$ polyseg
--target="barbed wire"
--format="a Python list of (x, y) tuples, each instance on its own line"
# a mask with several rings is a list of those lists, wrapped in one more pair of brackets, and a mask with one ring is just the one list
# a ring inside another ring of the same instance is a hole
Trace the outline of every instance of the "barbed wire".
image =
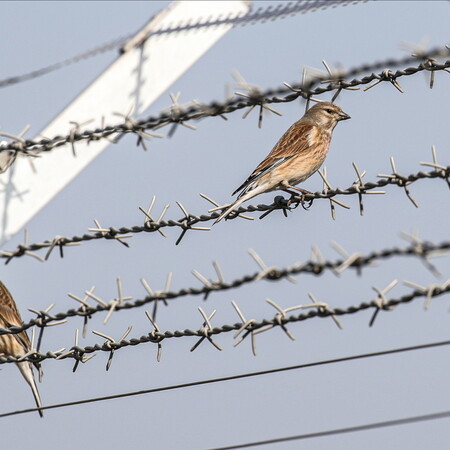
[(230, 14), (224, 18), (220, 16), (210, 19), (199, 18), (194, 24), (190, 18), (178, 24), (145, 33), (141, 38), (137, 44), (133, 42), (133, 36), (137, 33), (132, 33), (119, 37), (69, 58), (63, 60), (43, 67), (21, 75), (11, 76), (0, 80), (0, 89), (9, 86), (40, 77), (65, 67), (118, 48), (123, 52), (127, 51), (129, 43), (133, 43), (133, 47), (140, 45), (152, 37), (166, 35), (199, 29), (210, 28), (225, 25), (242, 26), (281, 19), (301, 13), (312, 12), (322, 9), (326, 9), (330, 7), (343, 6), (369, 1), (367, 0), (302, 0), (295, 2), (290, 2), (273, 6), (261, 7), (256, 10), (237, 17)]
[[(403, 248), (395, 247), (374, 251), (364, 255), (359, 252), (349, 253), (338, 244), (333, 242), (332, 247), (344, 258), (336, 260), (325, 260), (317, 246), (313, 246), (312, 259), (303, 263), (298, 263), (285, 267), (268, 266), (254, 250), (250, 249), (249, 254), (258, 265), (260, 270), (252, 274), (246, 274), (229, 282), (225, 281), (222, 269), (217, 261), (212, 263), (217, 276), (217, 280), (210, 280), (196, 270), (192, 270), (192, 274), (202, 283), (203, 287), (186, 287), (173, 291), (170, 288), (173, 274), (169, 273), (164, 289), (156, 291), (152, 290), (146, 280), (142, 278), (141, 282), (148, 295), (144, 298), (131, 301), (133, 297), (124, 297), (121, 279), (117, 279), (118, 294), (117, 298), (107, 301), (94, 294), (95, 286), (85, 292), (84, 299), (72, 294), (68, 294), (70, 298), (82, 304), (79, 308), (53, 314), (49, 312), (51, 308), (41, 311), (31, 310), (37, 317), (19, 327), (13, 327), (5, 329), (0, 328), (0, 335), (9, 333), (16, 334), (37, 325), (41, 330), (40, 341), (44, 327), (62, 323), (67, 319), (73, 317), (80, 317), (84, 319), (83, 335), (86, 335), (88, 320), (97, 313), (106, 312), (104, 323), (108, 321), (113, 312), (141, 307), (147, 304), (153, 304), (152, 318), (156, 318), (157, 309), (159, 302), (166, 303), (187, 296), (203, 296), (205, 301), (212, 292), (226, 291), (239, 288), (244, 285), (256, 282), (260, 280), (278, 281), (284, 279), (291, 281), (297, 281), (291, 276), (302, 274), (309, 274), (318, 276), (329, 270), (337, 276), (341, 275), (346, 269), (354, 268), (360, 276), (363, 268), (369, 267), (378, 261), (399, 256), (417, 256), (436, 277), (441, 275), (436, 267), (429, 261), (429, 257), (445, 255), (450, 248), (450, 241), (445, 241), (438, 244), (421, 240), (417, 234), (402, 233), (403, 237), (412, 244)], [(94, 307), (88, 303), (89, 298), (93, 300), (98, 304)]]
[[(131, 40), (132, 47), (138, 45), (154, 36), (159, 36), (200, 29), (217, 27), (225, 25), (239, 26), (254, 25), (261, 22), (266, 23), (285, 18), (301, 13), (313, 12), (327, 9), (331, 7), (344, 6), (366, 2), (368, 0), (298, 0), (294, 2), (278, 3), (275, 5), (271, 5), (258, 8), (254, 11), (250, 9), (247, 13), (239, 14), (231, 13), (224, 17), (220, 14), (218, 17), (205, 19), (200, 17), (196, 22), (192, 23), (192, 19), (187, 19), (178, 24), (154, 30), (152, 29), (135, 42)], [(125, 51), (129, 47), (125, 43)]]
[[(11, 133), (2, 133), (13, 140), (0, 142), (0, 152), (12, 152), (35, 155), (69, 144), (74, 148), (75, 144), (80, 141), (95, 141), (129, 133), (138, 134), (137, 144), (144, 145), (144, 140), (151, 137), (146, 131), (155, 130), (171, 124), (175, 126), (181, 124), (193, 127), (188, 121), (219, 116), (225, 119), (225, 114), (229, 114), (242, 109), (259, 106), (261, 111), (268, 108), (267, 104), (278, 103), (287, 103), (302, 98), (308, 101), (315, 96), (329, 92), (336, 91), (332, 101), (344, 90), (350, 90), (359, 86), (368, 85), (366, 90), (382, 82), (389, 82), (399, 90), (404, 92), (397, 80), (402, 77), (409, 76), (425, 71), (432, 73), (439, 71), (450, 71), (450, 59), (441, 64), (437, 63), (436, 58), (444, 57), (450, 55), (450, 47), (446, 46), (398, 60), (392, 59), (363, 65), (347, 71), (337, 71), (333, 73), (327, 64), (328, 73), (306, 79), (301, 83), (285, 84), (285, 86), (263, 91), (251, 87), (248, 94), (239, 93), (234, 97), (222, 103), (215, 101), (205, 104), (197, 100), (190, 102), (188, 106), (183, 108), (177, 104), (162, 112), (157, 116), (153, 116), (140, 120), (135, 120), (128, 115), (123, 123), (103, 127), (92, 130), (74, 130), (72, 126), (70, 132), (64, 136), (57, 136), (36, 141), (21, 138), (15, 138)], [(389, 66), (397, 66), (417, 61), (417, 58), (424, 60), (421, 64), (394, 71), (386, 68), (379, 73), (372, 73), (359, 79), (355, 78), (350, 81), (344, 79), (366, 72)], [(169, 134), (173, 134), (173, 128)]]
[[(199, 338), (190, 350), (191, 352), (197, 349), (201, 343), (207, 340), (218, 350), (223, 349), (213, 340), (213, 336), (234, 331), (235, 347), (251, 336), (252, 350), (256, 356), (255, 335), (276, 328), (281, 328), (291, 340), (296, 340), (285, 325), (315, 318), (331, 318), (338, 327), (343, 329), (337, 317), (361, 312), (370, 309), (375, 310), (368, 326), (373, 326), (374, 322), (380, 311), (391, 311), (398, 305), (408, 303), (418, 298), (425, 297), (427, 303), (434, 298), (450, 292), (450, 279), (441, 284), (434, 284), (423, 287), (407, 281), (403, 284), (414, 287), (412, 292), (397, 298), (387, 299), (386, 295), (397, 283), (396, 279), (383, 289), (373, 288), (377, 294), (375, 299), (345, 308), (335, 308), (331, 309), (327, 303), (317, 301), (312, 294), (308, 294), (310, 299), (314, 303), (283, 308), (271, 299), (265, 300), (277, 311), (272, 318), (258, 321), (254, 319), (246, 320), (238, 305), (233, 300), (232, 304), (242, 322), (213, 327), (210, 321), (218, 311), (214, 310), (209, 316), (199, 307), (199, 312), (203, 320), (203, 325), (197, 330), (187, 329), (171, 331), (161, 331), (158, 325), (147, 311), (146, 314), (153, 327), (151, 332), (138, 338), (126, 339), (132, 329), (131, 325), (120, 338), (116, 340), (112, 337), (97, 331), (91, 331), (105, 339), (105, 343), (82, 347), (78, 343), (78, 329), (75, 338), (75, 345), (67, 351), (63, 348), (59, 350), (43, 353), (33, 347), (29, 352), (22, 356), (0, 356), (0, 364), (7, 363), (15, 363), (27, 360), (33, 362), (41, 362), (48, 359), (60, 360), (69, 358), (75, 360), (74, 372), (77, 368), (80, 362), (84, 363), (91, 359), (98, 352), (107, 352), (109, 355), (105, 370), (109, 370), (114, 355), (117, 350), (146, 343), (152, 343), (157, 345), (157, 361), (161, 359), (162, 343), (165, 339), (191, 337)], [(296, 315), (287, 315), (292, 311), (309, 309), (309, 312)], [(12, 332), (12, 329), (0, 329), (2, 334)]]
[[(254, 372), (244, 373), (228, 376), (216, 378), (201, 380), (179, 384), (141, 390), (79, 400), (44, 406), (40, 409), (53, 409), (104, 401), (128, 397), (155, 393), (181, 389), (236, 380), (274, 374), (289, 371), (353, 361), (361, 359), (365, 359), (408, 352), (440, 347), (450, 345), (450, 341), (439, 341), (430, 343), (379, 351), (336, 358), (282, 367)], [(38, 411), (37, 407), (0, 414), (0, 418), (32, 412)]]
[(289, 17), (299, 13), (313, 12), (339, 6), (347, 6), (352, 4), (365, 3), (369, 0), (298, 0), (294, 2), (277, 3), (277, 4), (257, 8), (255, 11), (250, 10), (248, 13), (242, 15), (234, 16), (234, 14), (230, 14), (226, 17), (218, 17), (213, 19), (205, 20), (201, 18), (195, 23), (191, 23), (189, 19), (183, 23), (165, 28), (152, 31), (148, 34), (148, 37), (159, 35), (170, 34), (197, 29), (214, 27), (224, 25), (234, 25), (232, 26), (254, 24), (260, 22), (267, 23), (268, 20), (272, 21)]
[[(129, 248), (129, 244), (123, 239), (130, 238), (139, 233), (152, 233), (157, 232), (166, 237), (162, 229), (169, 228), (181, 229), (181, 233), (176, 242), (177, 246), (188, 231), (211, 231), (210, 227), (197, 226), (199, 224), (215, 220), (230, 204), (221, 205), (204, 194), (199, 194), (206, 200), (214, 205), (208, 214), (196, 215), (189, 213), (180, 202), (176, 202), (185, 216), (177, 220), (171, 219), (163, 220), (170, 205), (165, 205), (156, 221), (151, 214), (156, 201), (154, 196), (149, 209), (139, 208), (144, 215), (144, 225), (113, 227), (102, 227), (98, 221), (94, 220), (96, 227), (87, 229), (93, 233), (87, 233), (70, 237), (58, 236), (40, 243), (28, 243), (28, 233), (23, 244), (19, 244), (14, 250), (0, 250), (0, 258), (4, 258), (7, 265), (11, 260), (27, 255), (42, 262), (46, 261), (55, 248), (59, 248), (61, 257), (63, 257), (63, 248), (100, 239), (115, 240)], [(372, 194), (385, 194), (385, 191), (377, 191), (376, 189), (390, 185), (396, 186), (403, 189), (408, 199), (418, 208), (418, 203), (410, 193), (409, 187), (418, 180), (438, 178), (444, 180), (450, 189), (450, 167), (438, 163), (436, 149), (432, 146), (433, 162), (419, 162), (423, 166), (433, 167), (431, 171), (403, 175), (398, 172), (394, 157), (390, 158), (392, 174), (379, 174), (380, 181), (364, 182), (365, 171), (361, 172), (356, 163), (352, 163), (358, 178), (347, 189), (333, 188), (326, 175), (326, 171), (318, 171), (324, 182), (324, 191), (298, 196), (293, 196), (288, 199), (282, 196), (276, 196), (273, 203), (269, 205), (264, 204), (241, 206), (227, 216), (227, 221), (240, 217), (253, 220), (254, 219), (243, 214), (250, 212), (263, 212), (260, 219), (277, 210), (281, 210), (285, 214), (301, 205), (306, 209), (310, 208), (314, 199), (329, 199), (333, 220), (335, 216), (335, 204), (350, 210), (351, 207), (334, 198), (339, 195), (356, 195), (358, 199), (360, 214), (364, 213), (363, 195)], [(40, 257), (35, 251), (47, 249), (46, 257)], [(305, 208), (305, 203), (309, 202), (309, 206)]]
[(115, 49), (124, 44), (127, 40), (131, 38), (133, 34), (129, 34), (124, 36), (116, 38), (108, 42), (69, 58), (63, 60), (40, 68), (24, 74), (8, 77), (0, 80), (0, 89), (37, 78), (68, 66)]
[[(205, 301), (212, 292), (219, 292), (238, 288), (244, 285), (264, 279), (274, 281), (285, 279), (293, 281), (292, 276), (302, 274), (322, 275), (328, 269), (338, 276), (346, 269), (353, 268), (360, 275), (364, 267), (369, 267), (377, 261), (399, 256), (418, 256), (428, 269), (436, 276), (440, 276), (439, 270), (429, 261), (430, 257), (446, 254), (450, 247), (450, 241), (445, 241), (438, 244), (421, 240), (418, 235), (403, 233), (404, 238), (410, 241), (411, 245), (405, 248), (393, 247), (371, 252), (366, 255), (356, 252), (351, 254), (347, 252), (337, 243), (333, 243), (333, 248), (345, 259), (331, 260), (325, 260), (317, 246), (313, 246), (313, 259), (285, 267), (268, 266), (254, 250), (250, 249), (249, 253), (261, 269), (256, 273), (244, 275), (229, 282), (225, 281), (222, 270), (217, 262), (212, 263), (218, 279), (213, 281), (195, 270), (191, 273), (202, 283), (203, 287), (187, 287), (174, 291), (170, 290), (172, 274), (168, 275), (166, 285), (163, 290), (153, 291), (145, 279), (140, 280), (149, 295), (144, 298), (131, 301), (133, 297), (124, 297), (120, 278), (118, 278), (118, 297), (106, 302), (93, 293), (95, 286), (85, 292), (86, 297), (82, 299), (74, 294), (68, 296), (81, 304), (80, 308), (52, 314), (48, 308), (44, 311), (30, 310), (38, 316), (19, 327), (13, 327), (6, 329), (0, 329), (0, 335), (10, 333), (17, 333), (35, 326), (42, 328), (63, 322), (68, 318), (77, 316), (84, 318), (84, 327), (83, 334), (86, 335), (87, 320), (97, 313), (106, 312), (105, 323), (109, 320), (112, 312), (131, 309), (154, 303), (152, 317), (156, 317), (157, 308), (160, 301), (166, 303), (185, 296), (203, 296)], [(97, 306), (91, 306), (88, 302), (89, 298), (97, 302)]]
[[(190, 350), (192, 351), (206, 339), (213, 345), (220, 350), (220, 347), (213, 340), (213, 335), (231, 331), (236, 331), (237, 337), (241, 336), (239, 343), (249, 335), (252, 340), (252, 344), (255, 335), (259, 332), (267, 331), (273, 328), (280, 327), (291, 339), (292, 336), (286, 327), (286, 324), (314, 317), (331, 317), (336, 320), (335, 316), (340, 314), (333, 309), (329, 309), (327, 304), (320, 303), (315, 301), (313, 305), (301, 305), (291, 308), (283, 309), (273, 305), (278, 311), (274, 318), (269, 320), (264, 319), (258, 322), (253, 319), (248, 320), (242, 319), (242, 323), (233, 326), (241, 325), (239, 328), (226, 329), (231, 325), (224, 325), (220, 327), (218, 332), (213, 332), (219, 328), (212, 328), (210, 321), (215, 312), (208, 316), (201, 311), (202, 318), (204, 319), (203, 325), (198, 331), (186, 330), (180, 330), (173, 332), (161, 332), (155, 323), (153, 323), (154, 329), (149, 335), (149, 340), (142, 340), (144, 336), (137, 339), (125, 340), (131, 331), (131, 326), (122, 337), (116, 340), (99, 332), (95, 333), (106, 338), (106, 342), (89, 347), (79, 347), (77, 341), (75, 347), (71, 348), (68, 354), (64, 349), (58, 352), (53, 352), (55, 359), (73, 358), (75, 361), (74, 371), (80, 361), (84, 363), (88, 361), (98, 351), (104, 351), (109, 352), (110, 356), (108, 360), (107, 369), (109, 369), (114, 353), (117, 349), (124, 348), (130, 345), (136, 345), (149, 342), (156, 343), (160, 350), (162, 341), (168, 337), (183, 337), (194, 336), (199, 338), (197, 344)], [(448, 411), (446, 412), (376, 423), (336, 430), (331, 430), (305, 435), (293, 436), (268, 441), (261, 443), (278, 442), (296, 439), (302, 439), (345, 432), (358, 431), (392, 425), (396, 425), (424, 420), (432, 420), (450, 416)], [(399, 175), (393, 166), (393, 175), (382, 175), (386, 184), (394, 184), (405, 189), (406, 194), (414, 204), (416, 204), (410, 195), (407, 187), (413, 182), (425, 178), (429, 179), (434, 178), (440, 178), (447, 181), (449, 185), (450, 166), (439, 166), (435, 162), (434, 168), (434, 172), (428, 172), (439, 174), (432, 176), (425, 176), (410, 180), (409, 177), (417, 174), (405, 176)], [(396, 305), (390, 303), (400, 299), (385, 300), (383, 292), (378, 298), (374, 301), (376, 305), (362, 308), (363, 303), (355, 307), (356, 311), (350, 311), (351, 307), (347, 308), (342, 314), (348, 314), (361, 311), (368, 308), (375, 308), (375, 312), (370, 323), (372, 324), (378, 312), (383, 310), (387, 311)], [(361, 195), (376, 187), (381, 187), (375, 185), (366, 189), (367, 183), (361, 182), (357, 187), (356, 192), (339, 192), (339, 187), (337, 190), (329, 189), (322, 191), (323, 196), (314, 196), (318, 193), (312, 195), (308, 200), (320, 198), (330, 199), (336, 195), (341, 194), (358, 194), (360, 203), (360, 207), (362, 210), (362, 204)], [(449, 281), (440, 286), (432, 285), (416, 290), (429, 300), (437, 296), (449, 292), (448, 285)], [(338, 266), (328, 267), (335, 269), (339, 274), (339, 270), (345, 268), (344, 266), (356, 268), (358, 270), (367, 264), (364, 258), (358, 257), (353, 254), (347, 258), (339, 261), (341, 262)], [(434, 249), (427, 247), (419, 253), (417, 246), (411, 253), (401, 253), (407, 249), (403, 249), (398, 253), (394, 253), (395, 249), (389, 249), (387, 254), (383, 254), (383, 251), (373, 253), (379, 253), (378, 258), (386, 258), (395, 255), (405, 255), (409, 254), (422, 257), (425, 253), (425, 262), (429, 251)], [(270, 212), (280, 209), (285, 212), (294, 206), (298, 206), (299, 201), (292, 199), (286, 201), (279, 199), (276, 203), (278, 207), (271, 209), (254, 209), (253, 211), (259, 211)], [(266, 267), (254, 276), (269, 279), (276, 279), (285, 277), (276, 268)], [(97, 222), (97, 232), (107, 239), (115, 239), (124, 244), (126, 236), (119, 233), (107, 237), (107, 233), (114, 231), (112, 228), (104, 229)], [(67, 238), (61, 237), (57, 237), (45, 247), (40, 247), (49, 249), (47, 256), (48, 257), (54, 248), (59, 247), (62, 257), (62, 250), (63, 246), (75, 244), (75, 241), (60, 244)], [(186, 212), (184, 218), (175, 226), (182, 227), (183, 231), (180, 237), (181, 239), (187, 230), (196, 229), (193, 225), (199, 222), (190, 223), (190, 219), (198, 216), (192, 216)], [(292, 270), (291, 274), (305, 272), (306, 273), (315, 273), (316, 268), (321, 266), (321, 271), (329, 268), (324, 264), (313, 262), (311, 272), (301, 266), (284, 269), (288, 271)], [(68, 403), (57, 405), (51, 405), (45, 409), (67, 406), (84, 403), (128, 396), (128, 394), (119, 394), (119, 395)], [(288, 316), (287, 312), (294, 309), (301, 309), (306, 307), (317, 308), (313, 310), (319, 314), (312, 316), (305, 314), (300, 314), (296, 320), (290, 318), (296, 316)], [(157, 228), (153, 230), (162, 233), (161, 228), (173, 226), (169, 225), (169, 221), (165, 222), (161, 220), (154, 221), (151, 217), (145, 224), (148, 225), (156, 224)], [(19, 360), (25, 360), (43, 356), (43, 359), (52, 359), (48, 356), (51, 352), (44, 353), (32, 352), (27, 356)], [(203, 288), (205, 296), (214, 290), (219, 290), (222, 288), (215, 288), (214, 283), (203, 277), (207, 282)], [(122, 296), (119, 294), (118, 303), (115, 307), (108, 304), (106, 308), (101, 309), (109, 313), (116, 309), (121, 309)], [(436, 245), (434, 250), (438, 249), (441, 250), (449, 248), (449, 241)], [(229, 218), (236, 218), (244, 212), (252, 211), (245, 208)], [(18, 255), (29, 254), (34, 249), (27, 249), (28, 245), (25, 245), (23, 254)], [(398, 88), (397, 83), (395, 78), (381, 81), (389, 81)], [(1, 417), (22, 413), (20, 412), (0, 414)], [(169, 389), (166, 387), (161, 389), (148, 390), (148, 392), (153, 392)], [(184, 385), (180, 385), (174, 388), (185, 387), (192, 385), (188, 383)], [(16, 362), (18, 361), (4, 361), (0, 357), (0, 363), (11, 362)], [(258, 443), (242, 444), (246, 446), (260, 444)], [(262, 107), (268, 102), (256, 104)], [(91, 352), (86, 352), (86, 349), (96, 349)], [(23, 412), (34, 411), (35, 409), (23, 410)], [(129, 233), (140, 232), (130, 229)], [(83, 317), (87, 317), (87, 312), (85, 309)], [(409, 300), (401, 301), (401, 303), (413, 300), (413, 297)], [(160, 223), (167, 223), (167, 225), (159, 226)], [(265, 276), (261, 277), (261, 272), (265, 272)], [(237, 310), (238, 314), (243, 317), (238, 308)], [(172, 335), (166, 337), (166, 333), (172, 333)], [(210, 219), (213, 219), (218, 216), (218, 213)], [(389, 250), (393, 250), (393, 254), (389, 254)], [(243, 446), (236, 447), (226, 447), (229, 448), (238, 448)], [(265, 207), (273, 205), (261, 205)], [(255, 279), (247, 282), (256, 281), (256, 277)], [(306, 318), (300, 319), (301, 315)], [(334, 195), (325, 196), (330, 193)], [(11, 260), (8, 255), (8, 262)], [(101, 349), (96, 347), (101, 345)], [(173, 123), (181, 123), (181, 121)], [(366, 258), (370, 258), (369, 254)], [(208, 383), (213, 381), (208, 380)], [(138, 395), (134, 393), (132, 395)]]

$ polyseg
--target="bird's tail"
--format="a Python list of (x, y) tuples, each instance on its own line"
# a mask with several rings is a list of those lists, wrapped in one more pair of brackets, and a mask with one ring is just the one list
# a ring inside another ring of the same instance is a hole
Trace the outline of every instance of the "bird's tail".
[(43, 413), (41, 409), (42, 404), (39, 392), (36, 383), (31, 363), (27, 361), (23, 362), (16, 363), (21, 373), (29, 385), (33, 393), (34, 398), (37, 406), (40, 417), (43, 417)]
[(265, 191), (265, 186), (263, 185), (255, 188), (241, 196), (239, 196), (235, 202), (231, 205), (217, 218), (213, 224), (213, 225), (219, 222), (229, 214), (232, 210), (236, 208), (245, 201)]

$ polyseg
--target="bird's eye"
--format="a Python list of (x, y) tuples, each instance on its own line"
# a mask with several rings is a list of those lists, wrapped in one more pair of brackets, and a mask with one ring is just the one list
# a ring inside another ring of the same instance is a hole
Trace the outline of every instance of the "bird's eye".
[(333, 110), (329, 109), (327, 109), (326, 112), (330, 114), (334, 113), (333, 112)]

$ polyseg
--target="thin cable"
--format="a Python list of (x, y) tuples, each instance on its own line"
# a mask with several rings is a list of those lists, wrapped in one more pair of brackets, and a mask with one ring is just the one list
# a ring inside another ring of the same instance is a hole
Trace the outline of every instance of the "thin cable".
[(312, 433), (260, 441), (223, 447), (218, 447), (209, 450), (222, 450), (239, 449), (270, 444), (299, 440), (329, 436), (348, 433), (371, 430), (393, 426), (403, 425), (420, 422), (448, 418), (450, 417), (450, 410), (441, 412), (423, 415), (372, 423), (356, 426), (328, 430)]
[[(436, 342), (381, 351), (362, 354), (307, 363), (284, 367), (223, 377), (216, 378), (166, 386), (155, 388), (118, 394), (75, 401), (56, 404), (45, 406), (39, 409), (46, 410), (91, 403), (121, 398), (166, 391), (216, 383), (272, 374), (288, 371), (326, 365), (343, 362), (406, 352), (420, 350), (445, 346), (450, 344), (450, 340)], [(38, 411), (37, 407), (0, 414), (0, 418)], [(240, 448), (238, 447), (228, 447), (231, 448)]]

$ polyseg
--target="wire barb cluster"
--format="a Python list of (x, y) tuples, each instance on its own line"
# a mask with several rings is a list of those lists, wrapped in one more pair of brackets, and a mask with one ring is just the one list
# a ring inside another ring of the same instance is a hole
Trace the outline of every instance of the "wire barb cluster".
[[(300, 0), (302, 1), (290, 2), (284, 5), (280, 4), (275, 7), (271, 5), (267, 7), (261, 7), (254, 11), (250, 11), (246, 14), (238, 16), (218, 17), (205, 19), (199, 19), (196, 23), (192, 23), (192, 20), (148, 32), (137, 44), (139, 45), (155, 36), (166, 36), (177, 33), (227, 25), (238, 26), (253, 25), (260, 22), (271, 21), (288, 17), (300, 13), (312, 12), (321, 9), (325, 9), (329, 7), (343, 6), (368, 0), (318, 0), (310, 1)], [(137, 46), (133, 39), (134, 33), (116, 38), (108, 42), (74, 56), (32, 71), (22, 75), (13, 76), (0, 80), (0, 88), (5, 87), (40, 77), (62, 68), (115, 49), (120, 48), (120, 52), (123, 53), (130, 49), (130, 44)]]
[[(229, 114), (245, 108), (257, 106), (264, 108), (273, 103), (286, 103), (302, 98), (308, 101), (319, 95), (329, 92), (336, 91), (336, 96), (342, 91), (362, 86), (369, 85), (373, 82), (389, 82), (399, 86), (398, 78), (414, 75), (420, 72), (450, 71), (450, 59), (441, 64), (437, 63), (437, 58), (442, 58), (450, 55), (449, 46), (434, 49), (426, 53), (402, 59), (390, 59), (370, 64), (365, 64), (347, 71), (333, 72), (328, 68), (327, 74), (311, 77), (300, 83), (286, 84), (282, 87), (262, 91), (253, 89), (243, 100), (242, 93), (222, 103), (215, 101), (205, 104), (196, 100), (191, 102), (183, 108), (178, 105), (176, 109), (170, 108), (156, 116), (140, 120), (128, 120), (113, 126), (106, 126), (92, 130), (74, 131), (73, 126), (67, 135), (43, 139), (39, 141), (16, 139), (11, 135), (12, 141), (2, 142), (0, 152), (12, 152), (30, 155), (45, 152), (70, 144), (73, 150), (75, 144), (83, 140), (89, 142), (113, 137), (128, 133), (134, 133), (138, 135), (138, 143), (142, 143), (142, 137), (150, 130), (155, 130), (168, 125), (175, 125), (181, 123), (187, 126), (193, 126), (189, 121)], [(386, 66), (396, 67), (416, 62), (419, 57), (423, 62), (417, 65), (398, 70), (384, 69), (379, 73), (372, 72)], [(368, 72), (372, 73), (361, 78), (354, 78), (348, 82), (346, 79)]]
[[(319, 302), (311, 295), (313, 303), (306, 305), (298, 305), (287, 308), (282, 308), (272, 300), (267, 300), (277, 311), (272, 318), (259, 320), (253, 319), (212, 328), (210, 321), (217, 311), (214, 311), (208, 315), (199, 307), (200, 312), (204, 321), (202, 326), (196, 330), (187, 329), (161, 332), (152, 317), (151, 321), (154, 329), (148, 334), (138, 338), (126, 339), (131, 330), (130, 326), (118, 340), (94, 330), (93, 333), (102, 337), (106, 340), (103, 344), (83, 347), (78, 345), (78, 332), (75, 341), (75, 345), (67, 352), (64, 348), (54, 352), (50, 351), (43, 353), (35, 349), (23, 356), (0, 356), (0, 364), (28, 360), (35, 362), (50, 359), (60, 360), (70, 358), (75, 359), (74, 371), (77, 367), (79, 362), (86, 362), (88, 357), (101, 351), (109, 353), (106, 369), (109, 369), (115, 352), (120, 349), (146, 343), (158, 343), (158, 360), (161, 353), (161, 344), (164, 339), (187, 337), (197, 337), (201, 339), (191, 348), (192, 352), (206, 339), (220, 351), (221, 347), (213, 341), (212, 337), (221, 334), (235, 331), (235, 339), (242, 331), (246, 330), (239, 343), (249, 335), (252, 336), (253, 353), (256, 354), (254, 335), (278, 327), (282, 329), (290, 339), (294, 339), (293, 335), (286, 329), (287, 324), (298, 322), (315, 318), (324, 318), (331, 317), (340, 329), (342, 327), (335, 317), (358, 313), (370, 309), (374, 309), (376, 314), (380, 311), (390, 311), (398, 305), (410, 302), (418, 298), (425, 297), (427, 302), (431, 299), (450, 292), (450, 278), (447, 281), (439, 285), (435, 284), (425, 287), (419, 287), (408, 294), (396, 298), (386, 299), (385, 294), (397, 283), (393, 282), (383, 290), (377, 290), (377, 297), (373, 300), (344, 308), (330, 308), (328, 304)], [(310, 309), (309, 313), (301, 313), (297, 315), (286, 315), (290, 311)], [(243, 316), (235, 303), (233, 306), (242, 320)], [(374, 320), (374, 316), (369, 322), (372, 327)]]
[[(186, 296), (202, 296), (206, 300), (211, 293), (230, 290), (264, 279), (271, 281), (279, 281), (285, 279), (292, 282), (297, 282), (293, 275), (306, 274), (320, 276), (329, 270), (339, 277), (345, 269), (354, 268), (360, 275), (363, 268), (372, 266), (375, 262), (398, 256), (414, 256), (420, 258), (434, 275), (439, 276), (439, 271), (430, 263), (429, 258), (446, 254), (450, 248), (450, 240), (437, 244), (424, 241), (415, 234), (403, 233), (403, 237), (411, 243), (405, 248), (394, 247), (372, 252), (366, 255), (357, 252), (350, 254), (337, 243), (331, 244), (342, 258), (337, 260), (325, 260), (318, 248), (314, 245), (311, 260), (285, 267), (268, 266), (254, 250), (250, 249), (249, 253), (260, 269), (255, 273), (245, 275), (226, 283), (220, 264), (214, 261), (213, 265), (218, 280), (210, 280), (195, 269), (191, 273), (202, 283), (202, 287), (187, 287), (176, 290), (171, 290), (173, 274), (169, 272), (164, 288), (155, 292), (144, 278), (140, 280), (147, 294), (144, 298), (134, 300), (129, 296), (124, 296), (121, 278), (117, 278), (117, 297), (107, 301), (94, 294), (95, 286), (84, 292), (84, 299), (69, 292), (68, 296), (80, 304), (79, 308), (53, 314), (49, 313), (54, 304), (42, 311), (30, 309), (37, 317), (19, 327), (16, 326), (0, 330), (0, 334), (15, 334), (35, 326), (39, 327), (38, 350), (41, 345), (44, 329), (48, 326), (65, 323), (69, 317), (83, 317), (83, 325), (82, 336), (86, 337), (88, 321), (96, 313), (106, 312), (104, 323), (108, 322), (114, 312), (153, 304), (153, 314), (146, 313), (154, 328), (153, 341), (158, 342), (159, 327), (155, 323), (158, 305), (161, 300), (167, 307), (169, 301)], [(377, 308), (370, 324), (372, 325), (379, 310), (388, 308), (385, 294), (398, 283), (396, 282), (383, 290), (373, 287), (378, 296), (375, 302)], [(250, 331), (253, 341), (255, 333), (248, 328), (255, 320), (246, 320), (236, 303), (231, 303), (244, 324), (235, 337), (245, 330)], [(428, 308), (431, 297), (435, 290), (439, 291), (439, 285), (434, 285), (429, 290), (416, 284), (406, 283), (427, 296), (425, 308)], [(308, 296), (313, 303), (307, 308), (317, 308), (319, 312), (329, 311), (328, 305), (318, 302), (312, 293)], [(204, 318), (204, 338), (210, 340), (209, 334), (212, 329), (209, 322), (212, 317), (199, 310)], [(288, 311), (278, 307), (272, 300), (268, 302), (279, 311), (277, 325), (282, 326), (281, 318), (285, 317)], [(89, 298), (95, 302), (96, 306), (89, 304)], [(79, 346), (77, 334), (75, 347)], [(304, 306), (288, 310), (304, 309)], [(340, 325), (332, 315), (333, 319), (340, 328)], [(83, 362), (83, 354), (79, 359)]]
[[(165, 204), (156, 221), (152, 213), (157, 197), (153, 197), (148, 209), (138, 207), (145, 217), (143, 225), (136, 225), (129, 227), (123, 226), (119, 228), (111, 227), (102, 227), (98, 221), (94, 220), (96, 227), (87, 229), (92, 233), (69, 237), (57, 236), (52, 239), (39, 243), (29, 243), (28, 233), (25, 232), (24, 243), (19, 245), (13, 250), (0, 250), (0, 258), (4, 259), (6, 265), (13, 259), (28, 255), (42, 262), (47, 260), (55, 248), (59, 247), (59, 254), (63, 258), (63, 248), (98, 239), (116, 240), (128, 248), (129, 244), (123, 240), (129, 238), (138, 233), (144, 232), (148, 233), (157, 232), (166, 238), (163, 228), (179, 228), (181, 232), (176, 242), (178, 246), (188, 230), (211, 231), (209, 227), (199, 226), (199, 224), (215, 220), (228, 205), (221, 205), (206, 195), (199, 194), (206, 200), (214, 205), (209, 214), (195, 215), (189, 212), (180, 202), (176, 202), (183, 214), (182, 218), (177, 220), (171, 219), (163, 220), (170, 206)], [(332, 187), (325, 171), (319, 172), (324, 182), (324, 191), (305, 195), (303, 200), (310, 201), (318, 199), (326, 199), (330, 201), (331, 213), (335, 219), (335, 204), (348, 209), (350, 207), (334, 197), (338, 196), (357, 195), (360, 213), (364, 214), (363, 196), (371, 194), (385, 194), (377, 188), (391, 185), (403, 188), (410, 201), (418, 208), (418, 203), (412, 196), (409, 189), (411, 185), (419, 180), (436, 178), (444, 180), (450, 189), (450, 166), (445, 166), (438, 163), (436, 149), (432, 146), (433, 162), (420, 162), (424, 166), (432, 167), (432, 170), (425, 172), (421, 171), (406, 175), (400, 174), (397, 169), (394, 158), (390, 158), (393, 174), (378, 174), (379, 180), (375, 181), (364, 182), (365, 171), (361, 172), (356, 163), (352, 163), (358, 178), (346, 189)], [(244, 214), (250, 212), (262, 212), (260, 219), (277, 210), (282, 210), (285, 214), (298, 206), (302, 202), (302, 198), (295, 196), (287, 199), (282, 196), (276, 196), (273, 203), (269, 205), (264, 204), (241, 206), (228, 215), (228, 220), (240, 217), (247, 219), (254, 219)], [(45, 257), (39, 256), (35, 251), (47, 249)]]

